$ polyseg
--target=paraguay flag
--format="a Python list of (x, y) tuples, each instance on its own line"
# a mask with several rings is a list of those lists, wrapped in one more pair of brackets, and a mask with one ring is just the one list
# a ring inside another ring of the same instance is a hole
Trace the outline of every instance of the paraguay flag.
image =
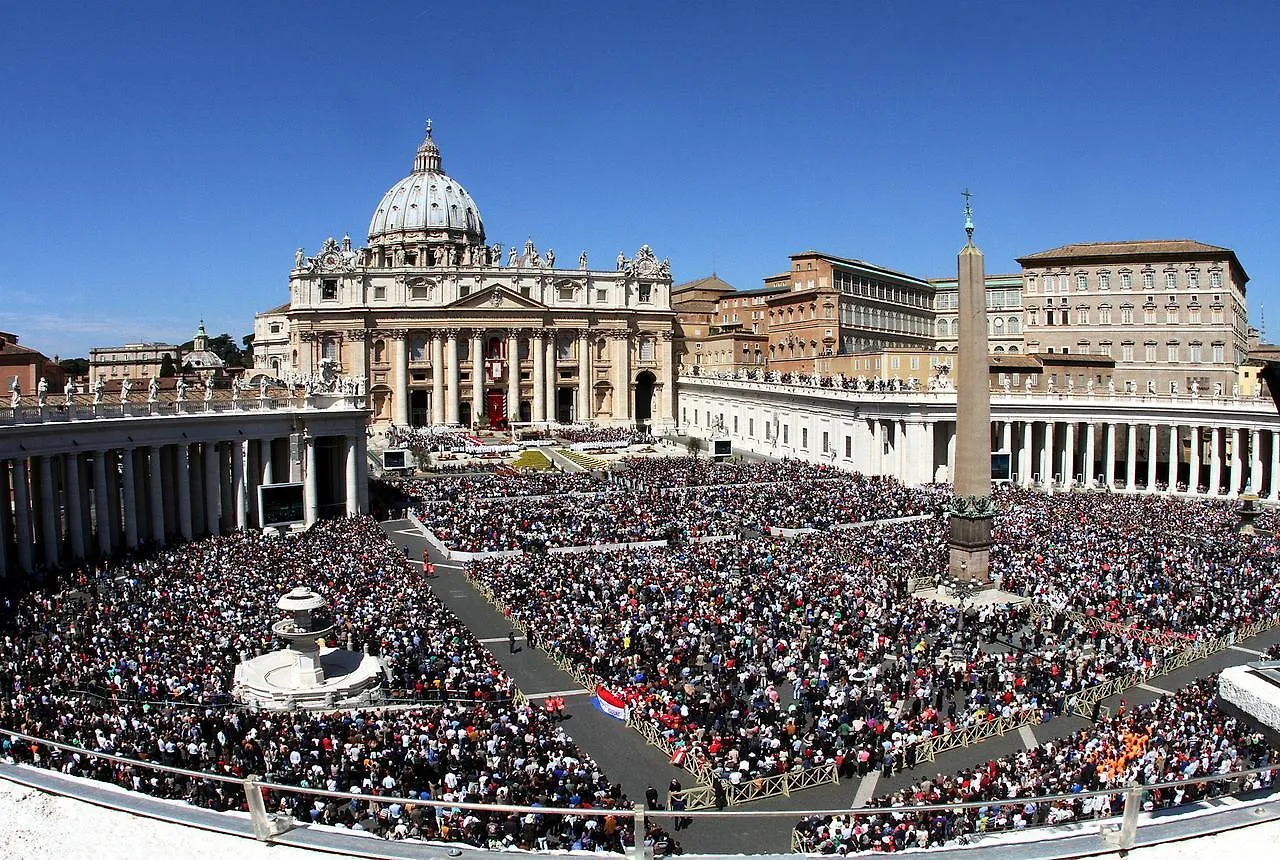
[(615, 719), (625, 721), (627, 714), (627, 707), (624, 699), (609, 690), (602, 685), (597, 685), (595, 701), (595, 705), (599, 710)]

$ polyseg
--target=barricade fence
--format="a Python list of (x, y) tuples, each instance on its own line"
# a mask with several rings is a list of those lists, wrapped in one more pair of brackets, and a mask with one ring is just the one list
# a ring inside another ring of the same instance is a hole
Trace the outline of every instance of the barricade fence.
[[(24, 749), (35, 746), (108, 762), (145, 772), (170, 774), (197, 781), (235, 785), (243, 792), (255, 839), (271, 842), (295, 825), (291, 819), (266, 811), (267, 793), (336, 800), (362, 807), (374, 814), (391, 805), (431, 807), (440, 810), (466, 810), (479, 812), (598, 817), (632, 817), (634, 833), (644, 833), (647, 819), (665, 822), (679, 817), (711, 819), (750, 816), (752, 820), (781, 818), (794, 823), (802, 818), (836, 816), (854, 818), (888, 814), (893, 809), (868, 807), (823, 809), (730, 811), (710, 810), (648, 810), (639, 802), (628, 808), (529, 806), (481, 803), (335, 791), (277, 783), (258, 775), (240, 776), (193, 770), (91, 750), (0, 727), (0, 735), (15, 741), (25, 741)], [(1020, 808), (1029, 803), (1044, 804), (1098, 797), (1123, 798), (1127, 809), (1138, 810), (1144, 792), (1200, 785), (1222, 786), (1222, 791), (1210, 790), (1212, 797), (1245, 789), (1252, 777), (1273, 774), (1280, 768), (1279, 764), (1222, 774), (1212, 774), (1142, 786), (1129, 786), (1083, 792), (1008, 799), (1004, 802), (987, 800), (895, 808), (913, 814), (936, 812), (951, 813), (983, 807)], [(792, 824), (792, 850), (810, 853), (817, 847), (795, 830)], [(627, 854), (638, 859), (645, 856), (643, 843), (634, 841)], [(71, 789), (79, 785), (81, 778), (62, 777)], [(74, 789), (57, 793), (76, 798)], [(126, 797), (134, 792), (126, 790), (121, 796)], [(15, 765), (22, 768), (33, 767), (22, 763)]]

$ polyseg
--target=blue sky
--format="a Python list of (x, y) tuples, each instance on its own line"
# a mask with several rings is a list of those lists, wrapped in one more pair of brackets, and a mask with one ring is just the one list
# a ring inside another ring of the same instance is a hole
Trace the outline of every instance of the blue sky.
[(77, 5), (47, 2), (9, 5), (0, 37), (0, 231), (8, 247), (0, 278), (0, 325), (48, 354), (85, 355), (89, 347), (136, 339), (187, 340), (201, 316), (213, 332), (250, 333), (253, 313), (285, 301), (293, 251), (348, 232), (360, 243), (382, 192), (408, 172), (426, 117), (433, 118), (445, 169), (477, 199), (491, 242), (522, 243), (527, 236), (570, 261), (584, 248), (601, 265), (645, 242), (671, 260), (677, 282), (714, 272), (743, 289), (786, 267), (786, 256), (812, 247), (928, 277), (953, 274), (962, 231), (960, 190), (970, 186), (988, 271), (1016, 271), (1014, 257), (1070, 242), (1189, 237), (1234, 248), (1250, 275), (1250, 309), (1255, 325), (1264, 304), (1280, 337), (1277, 230), (1280, 61), (1272, 43), (1280, 21), (1276, 3), (555, 3), (539, 10), (529, 3), (153, 3)]

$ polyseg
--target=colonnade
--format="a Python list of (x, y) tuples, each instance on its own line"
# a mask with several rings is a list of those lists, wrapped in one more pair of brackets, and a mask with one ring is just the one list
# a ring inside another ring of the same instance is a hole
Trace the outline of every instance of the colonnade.
[(246, 435), (245, 430), (223, 426), (218, 437), (198, 438), (198, 418), (169, 417), (140, 419), (132, 425), (165, 428), (164, 439), (145, 440), (106, 426), (102, 434), (89, 424), (15, 428), (22, 431), (45, 430), (38, 446), (0, 435), (0, 577), (13, 572), (52, 569), (87, 558), (100, 558), (135, 549), (270, 524), (259, 503), (259, 486), (294, 482), (302, 484), (302, 521), (309, 526), (321, 517), (367, 511), (366, 453), (363, 412), (357, 413), (360, 431), (318, 435), (305, 428), (291, 433), (286, 415), (279, 421), (283, 434)]

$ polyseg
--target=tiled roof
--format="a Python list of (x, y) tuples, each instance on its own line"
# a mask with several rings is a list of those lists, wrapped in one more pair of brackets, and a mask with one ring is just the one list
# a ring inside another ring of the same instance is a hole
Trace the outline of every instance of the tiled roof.
[(1173, 239), (1169, 240), (1151, 240), (1120, 242), (1103, 242), (1070, 244), (1017, 258), (1019, 262), (1030, 261), (1044, 261), (1093, 257), (1182, 254), (1235, 254), (1231, 249), (1205, 244), (1191, 239)]

